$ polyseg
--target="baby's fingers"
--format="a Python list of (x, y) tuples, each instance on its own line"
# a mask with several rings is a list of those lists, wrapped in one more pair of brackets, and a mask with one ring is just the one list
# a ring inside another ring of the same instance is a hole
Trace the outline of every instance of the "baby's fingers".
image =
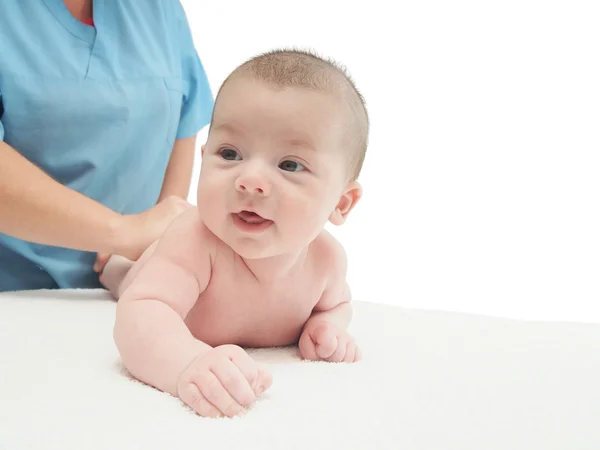
[(360, 349), (356, 344), (354, 340), (350, 340), (348, 346), (347, 350), (343, 361), (347, 363), (351, 363), (359, 361), (362, 357)]
[(301, 336), (299, 342), (299, 348), (300, 354), (303, 359), (316, 361), (320, 360), (320, 359), (316, 352), (316, 346), (307, 332), (303, 332)]
[(362, 358), (362, 353), (359, 347), (357, 345), (355, 353), (355, 362), (360, 361)]
[(327, 359), (327, 361), (332, 362), (340, 362), (344, 361), (347, 351), (348, 347), (351, 343), (351, 341), (343, 337), (336, 337), (336, 347), (334, 351)]
[(199, 383), (199, 387), (200, 391), (205, 398), (225, 415), (229, 417), (233, 417), (244, 413), (245, 409), (235, 400), (224, 386), (218, 377), (212, 372), (208, 372), (204, 377), (203, 382)]
[(347, 363), (351, 363), (355, 361), (356, 351), (356, 345), (353, 341), (349, 341), (347, 346), (346, 353), (344, 357), (343, 362)]
[(258, 371), (258, 377), (255, 390), (254, 391), (257, 396), (259, 396), (264, 392), (270, 388), (272, 384), (272, 375), (263, 367), (259, 366)]
[[(228, 359), (224, 359), (213, 365), (212, 372), (218, 379), (227, 392), (236, 403), (243, 406), (247, 406), (253, 403), (256, 399), (254, 393), (250, 384), (240, 369), (234, 362)], [(239, 410), (234, 404), (234, 409), (239, 412)], [(246, 370), (252, 370), (241, 365)], [(256, 379), (256, 374), (251, 377)]]
[(181, 389), (178, 392), (180, 399), (194, 410), (199, 416), (214, 418), (222, 417), (223, 415), (217, 408), (204, 397), (197, 386), (193, 382), (189, 382)]
[(335, 334), (329, 331), (323, 331), (317, 335), (316, 340), (316, 350), (317, 354), (320, 358), (325, 360), (329, 360), (335, 356), (336, 352), (341, 351), (345, 353), (345, 346), (340, 351), (339, 346), (338, 339)]

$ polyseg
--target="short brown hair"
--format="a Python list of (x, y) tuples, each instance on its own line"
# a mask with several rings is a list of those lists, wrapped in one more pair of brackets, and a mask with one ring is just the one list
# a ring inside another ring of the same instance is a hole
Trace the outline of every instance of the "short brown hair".
[(368, 144), (369, 130), (369, 118), (365, 101), (345, 67), (339, 63), (329, 58), (322, 57), (311, 51), (291, 49), (276, 49), (256, 56), (248, 60), (239, 66), (229, 75), (220, 88), (219, 93), (230, 79), (239, 75), (249, 75), (261, 81), (276, 85), (285, 87), (289, 86), (306, 88), (328, 93), (338, 94), (351, 111), (351, 117), (349, 127), (353, 131), (351, 136), (352, 158), (350, 165), (351, 179), (355, 180), (359, 175), (362, 168)]

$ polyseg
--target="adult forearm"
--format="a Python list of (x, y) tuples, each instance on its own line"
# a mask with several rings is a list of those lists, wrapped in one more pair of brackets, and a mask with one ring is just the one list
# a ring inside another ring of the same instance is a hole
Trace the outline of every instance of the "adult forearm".
[(196, 136), (177, 140), (174, 145), (165, 175), (161, 191), (159, 198), (159, 202), (170, 196), (176, 196), (185, 199), (188, 197), (191, 181), (195, 156), (195, 150)]
[(103, 205), (81, 194), (58, 183), (4, 142), (0, 141), (0, 233), (10, 235), (24, 240), (41, 244), (64, 247), (87, 251), (107, 252), (111, 253), (115, 251), (117, 233), (121, 220), (121, 216)]

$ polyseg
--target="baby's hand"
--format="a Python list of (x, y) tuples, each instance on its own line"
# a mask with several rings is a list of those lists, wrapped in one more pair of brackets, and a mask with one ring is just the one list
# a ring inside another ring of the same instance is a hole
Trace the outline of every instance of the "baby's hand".
[(302, 358), (315, 361), (324, 360), (330, 362), (355, 362), (361, 360), (361, 353), (355, 342), (353, 337), (345, 330), (341, 330), (329, 323), (324, 321), (313, 321), (309, 320), (306, 324), (299, 341), (299, 348)]
[(221, 345), (198, 357), (181, 375), (178, 384), (177, 389), (180, 399), (192, 408), (199, 415), (207, 417), (237, 416), (245, 413), (245, 407), (250, 405), (265, 391), (272, 385), (272, 376), (255, 362), (242, 348), (235, 345)]

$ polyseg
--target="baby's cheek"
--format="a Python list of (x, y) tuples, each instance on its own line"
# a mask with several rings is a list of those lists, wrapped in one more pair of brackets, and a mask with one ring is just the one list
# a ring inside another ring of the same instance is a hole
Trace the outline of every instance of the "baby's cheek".
[(316, 206), (319, 200), (315, 197), (306, 193), (299, 193), (296, 195), (287, 202), (287, 208), (291, 214), (304, 221), (309, 221), (313, 219), (316, 211)]
[(203, 199), (205, 202), (210, 203), (210, 199), (214, 197), (215, 193), (223, 189), (220, 186), (219, 179), (216, 177), (212, 177), (208, 175), (201, 178), (199, 182), (197, 194), (198, 196), (198, 200)]
[(298, 219), (304, 233), (313, 237), (322, 231), (323, 228), (328, 219), (330, 213), (327, 207), (321, 203), (321, 199), (317, 197), (305, 200), (301, 215)]
[(223, 192), (216, 183), (212, 183), (208, 180), (202, 182), (199, 186), (197, 196), (197, 202), (198, 208), (205, 220), (209, 217), (214, 215), (217, 211), (223, 205), (223, 201), (215, 201), (216, 199), (220, 199), (224, 196)]

